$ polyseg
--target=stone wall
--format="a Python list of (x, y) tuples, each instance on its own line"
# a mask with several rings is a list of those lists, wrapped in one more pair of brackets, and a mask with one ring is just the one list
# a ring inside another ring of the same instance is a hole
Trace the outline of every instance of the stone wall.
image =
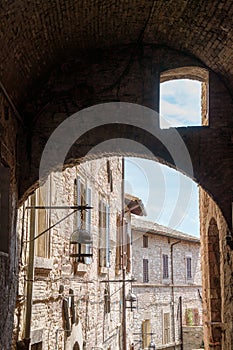
[[(2, 202), (6, 192), (8, 198), (4, 198), (8, 203), (1, 203), (1, 206), (8, 207), (7, 213), (0, 207), (1, 216), (0, 220), (1, 226), (0, 239), (1, 243), (0, 248), (0, 291), (1, 289), (0, 304), (1, 315), (0, 320), (0, 348), (3, 350), (8, 350), (11, 343), (11, 339), (15, 301), (17, 286), (18, 258), (17, 246), (16, 223), (18, 192), (17, 190), (18, 186), (18, 164), (16, 165), (17, 150), (18, 134), (21, 129), (21, 123), (17, 118), (4, 92), (0, 89), (0, 162), (1, 182), (0, 197)], [(7, 174), (3, 182), (4, 175), (7, 171)]]
[(183, 350), (196, 350), (201, 348), (205, 348), (203, 346), (203, 327), (185, 327), (184, 325), (183, 330)]
[[(122, 282), (117, 282), (122, 276), (115, 273), (117, 216), (121, 214), (122, 192), (121, 194), (122, 163), (121, 158), (109, 158), (111, 174), (111, 185), (108, 177), (106, 159), (88, 162), (76, 167), (67, 169), (61, 174), (53, 172), (50, 176), (50, 194), (52, 206), (63, 205), (74, 205), (74, 180), (79, 176), (86, 181), (92, 190), (92, 200), (90, 204), (94, 207), (91, 211), (91, 232), (93, 236), (93, 257), (90, 263), (75, 262), (75, 258), (69, 257), (72, 250), (69, 239), (75, 227), (75, 215), (69, 217), (50, 231), (50, 258), (35, 257), (35, 267), (33, 289), (33, 305), (32, 310), (31, 333), (32, 343), (39, 335), (45, 349), (64, 349), (64, 343), (67, 349), (73, 348), (75, 337), (75, 332), (79, 334), (79, 345), (82, 346), (80, 338), (82, 338), (87, 349), (97, 346), (103, 349), (121, 349), (122, 337)], [(100, 194), (110, 205), (110, 267), (99, 267), (99, 206)], [(23, 339), (24, 333), (25, 297), (25, 290), (26, 284), (24, 276), (27, 269), (28, 257), (24, 255), (20, 275), (20, 288), (22, 301), (21, 306), (15, 310), (19, 320), (15, 324), (15, 336), (19, 335), (17, 340)], [(62, 310), (63, 301), (69, 298), (70, 289), (73, 289), (76, 314), (76, 325), (73, 323), (71, 336), (65, 332), (64, 317)], [(68, 214), (69, 210), (50, 210), (50, 225), (52, 225)], [(107, 289), (109, 290), (110, 300), (110, 313), (104, 312)], [(130, 329), (127, 333), (127, 342), (131, 342)], [(19, 233), (22, 228), (22, 211), (21, 213), (21, 224), (19, 224)], [(126, 322), (130, 323), (130, 313)], [(130, 279), (130, 273), (125, 277)], [(26, 228), (25, 235), (29, 234)], [(30, 219), (29, 213), (26, 219)], [(63, 285), (62, 291), (58, 292)], [(28, 227), (25, 221), (24, 226)], [(128, 292), (128, 285), (125, 291)], [(115, 282), (106, 282), (110, 280)]]
[[(192, 313), (190, 323), (194, 324), (196, 321), (200, 326), (202, 323), (202, 307), (201, 296), (202, 290), (201, 277), (200, 252), (200, 243), (198, 239), (173, 230), (173, 238), (169, 237), (167, 232), (167, 228), (140, 220), (133, 220), (133, 273), (137, 280), (133, 285), (133, 291), (138, 297), (138, 310), (134, 314), (134, 332), (141, 332), (142, 321), (146, 319), (151, 319), (151, 329), (157, 349), (170, 347), (175, 345), (179, 348), (181, 340), (181, 321), (184, 325), (189, 322), (188, 317), (189, 313)], [(164, 342), (164, 324), (163, 318), (164, 313), (168, 313), (170, 321), (169, 332), (169, 342)], [(149, 263), (149, 280), (147, 283), (143, 282), (143, 259), (148, 259)], [(186, 256), (191, 257), (192, 265), (192, 279), (187, 279), (186, 264)], [(168, 255), (168, 278), (163, 278), (163, 254)], [(173, 246), (173, 284), (172, 282), (171, 245), (176, 242), (180, 242)], [(143, 248), (143, 235), (148, 236), (148, 248)], [(153, 233), (150, 228), (156, 226), (160, 227), (158, 233)], [(180, 313), (180, 297), (182, 297), (182, 317)], [(194, 310), (196, 310), (196, 319), (194, 319)]]
[[(232, 251), (230, 247), (232, 244), (231, 235), (229, 231), (225, 220), (219, 208), (213, 200), (207, 193), (200, 189), (200, 211), (202, 260), (203, 282), (203, 315), (205, 343), (205, 349), (216, 349), (229, 350), (233, 348), (232, 325), (232, 312), (233, 312), (231, 299), (232, 287)], [(227, 243), (227, 237), (229, 237), (229, 246)]]

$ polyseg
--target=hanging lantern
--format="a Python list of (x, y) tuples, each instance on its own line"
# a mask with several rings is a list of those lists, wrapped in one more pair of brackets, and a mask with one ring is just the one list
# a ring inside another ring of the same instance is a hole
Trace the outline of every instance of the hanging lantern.
[(90, 232), (84, 229), (80, 228), (80, 229), (75, 230), (72, 234), (70, 238), (70, 243), (71, 247), (73, 247), (71, 254), (70, 252), (70, 257), (78, 258), (77, 259), (78, 262), (84, 262), (84, 258), (91, 258), (93, 255), (93, 243), (92, 236)]
[[(131, 292), (133, 291), (129, 291), (129, 292), (126, 298), (126, 308), (130, 308), (131, 310), (132, 311), (134, 310), (132, 309), (137, 309), (137, 297), (136, 295)], [(127, 305), (128, 303), (128, 307)]]

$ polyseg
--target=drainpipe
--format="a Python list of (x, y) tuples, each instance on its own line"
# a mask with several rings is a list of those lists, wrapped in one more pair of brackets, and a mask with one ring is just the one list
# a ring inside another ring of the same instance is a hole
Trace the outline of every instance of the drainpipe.
[(182, 296), (179, 297), (180, 314), (179, 317), (180, 315), (179, 319), (180, 317), (180, 336), (181, 346), (180, 350), (183, 350), (183, 326), (182, 321), (183, 317), (182, 312), (183, 314), (182, 309)]
[[(30, 346), (30, 341), (31, 341), (30, 337), (31, 327), (32, 304), (33, 287), (34, 273), (34, 251), (35, 247), (34, 240), (33, 241), (35, 234), (35, 209), (31, 209), (30, 222), (30, 233), (29, 254), (28, 264), (27, 277), (27, 293), (26, 306), (25, 325), (24, 336), (25, 350), (29, 350)], [(31, 206), (35, 206), (35, 194), (31, 196)]]
[[(175, 300), (174, 293), (174, 275), (173, 252), (173, 247), (181, 242), (181, 240), (179, 240), (171, 244), (170, 248), (171, 256), (171, 284), (172, 300), (171, 304), (172, 318), (172, 335), (173, 339), (172, 339), (175, 344), (175, 319), (174, 304)], [(175, 350), (175, 345), (174, 348)]]

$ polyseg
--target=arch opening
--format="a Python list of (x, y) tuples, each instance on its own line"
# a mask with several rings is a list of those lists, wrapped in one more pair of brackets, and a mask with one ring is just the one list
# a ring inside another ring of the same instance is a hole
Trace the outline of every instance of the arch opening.
[(162, 72), (160, 76), (160, 128), (165, 129), (171, 127), (205, 126), (209, 125), (208, 116), (208, 105), (209, 95), (208, 70), (198, 67), (182, 67)]

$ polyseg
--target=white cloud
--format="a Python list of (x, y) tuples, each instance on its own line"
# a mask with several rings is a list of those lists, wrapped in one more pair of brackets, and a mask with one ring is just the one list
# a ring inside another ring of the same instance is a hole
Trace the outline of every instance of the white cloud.
[(201, 83), (193, 80), (184, 79), (182, 80), (175, 80), (166, 82), (161, 84), (160, 93), (160, 123), (161, 127), (178, 126), (182, 126), (201, 125)]

